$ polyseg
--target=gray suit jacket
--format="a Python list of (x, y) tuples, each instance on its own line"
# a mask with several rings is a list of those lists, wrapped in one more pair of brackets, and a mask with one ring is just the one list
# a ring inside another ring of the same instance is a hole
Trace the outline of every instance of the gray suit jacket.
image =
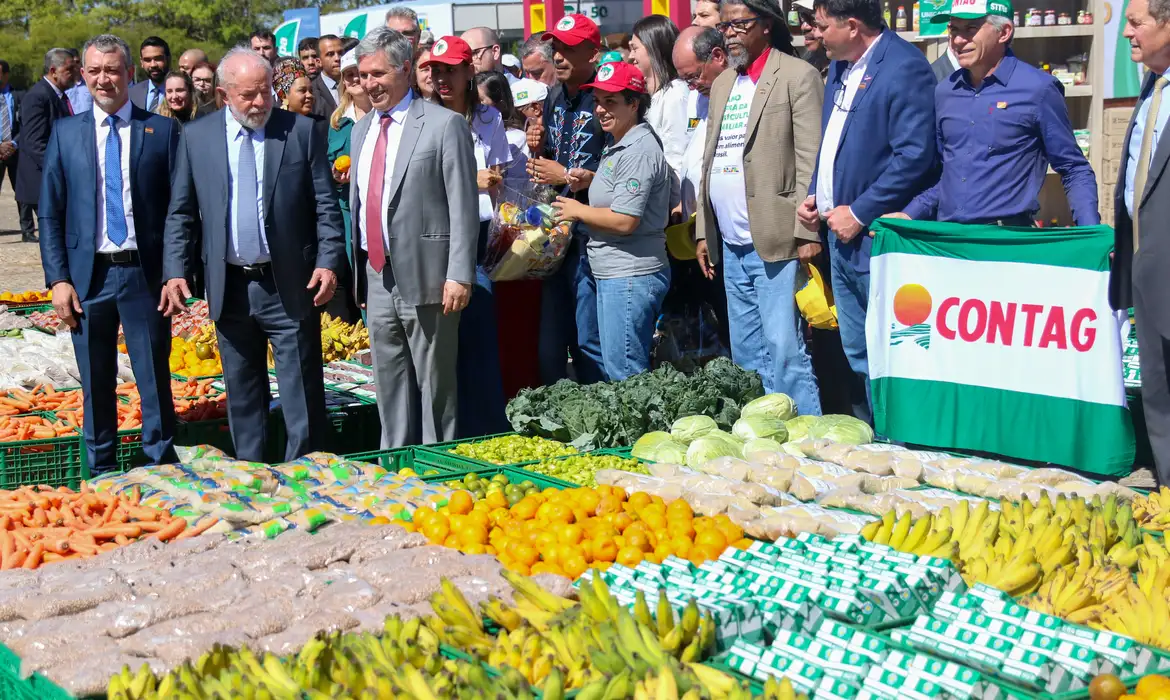
[[(413, 305), (441, 304), (445, 280), (474, 283), (478, 233), (480, 225), (478, 210), (477, 169), (471, 132), (464, 117), (440, 106), (415, 97), (408, 109), (394, 165), (387, 216), (390, 242), (387, 258), (400, 295), (406, 303)], [(365, 252), (361, 247), (360, 223), (363, 216), (358, 181), (363, 144), (378, 114), (372, 111), (354, 125), (351, 136), (351, 174), (350, 191), (352, 248), (355, 254), (356, 300), (366, 301)]]
[(311, 92), (314, 96), (313, 113), (328, 119), (330, 118), (337, 107), (337, 102), (332, 93), (324, 82), (321, 73), (311, 81)]
[[(1133, 306), (1133, 289), (1137, 287), (1147, 290), (1143, 295), (1146, 306), (1145, 313), (1152, 317), (1155, 313), (1162, 319), (1170, 319), (1170, 304), (1157, 304), (1157, 308), (1150, 308), (1152, 299), (1166, 299), (1166, 270), (1170, 262), (1170, 250), (1165, 242), (1166, 223), (1170, 219), (1170, 139), (1163, 135), (1152, 154), (1144, 192), (1135, 194), (1134, 211), (1140, 219), (1141, 240), (1140, 255), (1135, 262), (1133, 239), (1133, 223), (1124, 201), (1126, 182), (1127, 151), (1134, 127), (1134, 122), (1141, 105), (1140, 100), (1134, 108), (1125, 137), (1114, 196), (1115, 250), (1111, 268), (1110, 299), (1114, 309), (1123, 310)], [(1148, 70), (1140, 94), (1144, 100), (1151, 94), (1156, 76)]]
[[(146, 100), (148, 92), (147, 86), (149, 79), (137, 82), (129, 87), (129, 96), (132, 103), (139, 108), (146, 110), (147, 106)], [(163, 98), (160, 94), (160, 100)]]
[(943, 55), (931, 63), (931, 68), (937, 82), (941, 83), (947, 80), (955, 70), (950, 58), (949, 53), (944, 51)]
[[(341, 271), (345, 256), (343, 222), (326, 153), (327, 123), (275, 108), (265, 128), (263, 193), (264, 227), (277, 289), (283, 307), (292, 320), (303, 320), (313, 312), (313, 290), (305, 289), (315, 267)], [(191, 277), (193, 254), (201, 252), (211, 319), (218, 320), (225, 302), (224, 294), (231, 211), (231, 191), (224, 109), (206, 118), (187, 123), (180, 140), (165, 230), (163, 280)]]

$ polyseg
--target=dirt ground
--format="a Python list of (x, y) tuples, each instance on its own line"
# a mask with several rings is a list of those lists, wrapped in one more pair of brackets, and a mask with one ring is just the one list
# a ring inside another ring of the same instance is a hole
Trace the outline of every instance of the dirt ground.
[(0, 188), (0, 291), (21, 291), (29, 289), (43, 289), (44, 281), (38, 245), (21, 242), (18, 211), (12, 192), (6, 180)]

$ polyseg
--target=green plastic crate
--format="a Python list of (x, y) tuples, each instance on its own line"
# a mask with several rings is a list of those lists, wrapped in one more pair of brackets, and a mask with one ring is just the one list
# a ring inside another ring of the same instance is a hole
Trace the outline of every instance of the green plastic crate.
[(26, 678), (20, 676), (20, 661), (19, 656), (0, 643), (0, 700), (72, 700), (73, 696), (38, 673)]
[[(0, 443), (0, 489), (13, 489), (23, 485), (39, 485), (79, 487), (81, 481), (89, 476), (89, 471), (85, 458), (84, 441), (80, 435), (15, 442)], [(54, 414), (47, 412), (34, 413), (51, 420), (57, 419)]]
[(210, 445), (229, 453), (233, 452), (233, 445), (227, 417), (203, 421), (187, 422), (181, 419), (177, 419), (175, 444), (183, 446)]
[(351, 451), (365, 452), (377, 449), (381, 438), (381, 428), (376, 405), (363, 403), (362, 405), (352, 406), (328, 412), (329, 433), (326, 437), (325, 450), (339, 454)]
[(376, 464), (391, 472), (396, 472), (409, 468), (420, 473), (425, 470), (434, 469), (443, 474), (461, 476), (466, 472), (457, 472), (441, 465), (432, 464), (422, 459), (424, 455), (414, 447), (399, 448), (350, 453), (341, 455), (347, 460), (368, 462)]
[(525, 480), (531, 480), (539, 489), (552, 488), (560, 490), (578, 488), (578, 486), (562, 480), (531, 472), (518, 467), (508, 466), (493, 466), (489, 465), (484, 468), (465, 470), (458, 472), (422, 477), (424, 481), (440, 483), (453, 480), (460, 480), (468, 473), (474, 472), (479, 477), (489, 479), (498, 474), (503, 474), (508, 477), (510, 483), (518, 483)]

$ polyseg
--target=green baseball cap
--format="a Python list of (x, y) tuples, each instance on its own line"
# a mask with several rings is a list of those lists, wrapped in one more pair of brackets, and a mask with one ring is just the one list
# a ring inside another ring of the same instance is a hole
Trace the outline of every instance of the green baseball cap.
[(625, 62), (621, 54), (617, 51), (609, 51), (602, 54), (598, 62), (598, 65), (604, 65), (608, 63), (618, 63)]
[(931, 23), (948, 23), (952, 18), (965, 19), (979, 19), (992, 15), (1001, 16), (1009, 19), (1013, 19), (1013, 8), (1010, 0), (950, 0), (941, 12), (931, 18)]

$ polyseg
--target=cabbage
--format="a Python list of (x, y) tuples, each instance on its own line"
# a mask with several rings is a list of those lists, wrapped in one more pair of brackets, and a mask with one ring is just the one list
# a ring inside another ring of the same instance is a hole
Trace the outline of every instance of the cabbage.
[(672, 439), (661, 443), (655, 448), (651, 461), (658, 463), (684, 464), (686, 460), (687, 446), (675, 440)]
[(781, 393), (772, 393), (748, 402), (741, 410), (741, 418), (761, 416), (785, 421), (796, 417), (797, 413), (794, 401), (788, 395)]
[(866, 423), (852, 416), (844, 415), (826, 415), (817, 420), (808, 431), (808, 436), (815, 439), (826, 439), (837, 443), (858, 445), (872, 442), (874, 435), (871, 427)]
[(640, 459), (649, 460), (653, 460), (653, 455), (658, 446), (667, 441), (671, 441), (672, 437), (669, 433), (662, 431), (654, 431), (642, 435), (634, 444), (631, 451), (631, 456)]
[(787, 442), (798, 442), (808, 437), (810, 427), (818, 421), (820, 417), (809, 415), (802, 415), (786, 420), (785, 423), (788, 435)]
[(714, 430), (718, 430), (718, 425), (714, 419), (705, 415), (696, 415), (677, 419), (671, 426), (670, 432), (671, 436), (682, 443), (686, 444)]
[(687, 449), (686, 458), (686, 465), (692, 469), (696, 469), (703, 464), (711, 460), (721, 457), (740, 457), (742, 453), (737, 443), (718, 437), (703, 436), (694, 440)]
[(741, 450), (745, 441), (737, 437), (732, 434), (717, 428), (703, 435), (703, 437), (718, 439), (726, 442), (733, 446), (737, 449)]
[(779, 442), (787, 440), (787, 429), (783, 420), (759, 415), (740, 417), (734, 425), (732, 431), (733, 435), (745, 441), (758, 438), (771, 438)]
[(743, 454), (746, 459), (750, 459), (750, 456), (756, 453), (778, 453), (782, 452), (782, 444), (775, 439), (765, 438), (748, 439), (743, 446)]

